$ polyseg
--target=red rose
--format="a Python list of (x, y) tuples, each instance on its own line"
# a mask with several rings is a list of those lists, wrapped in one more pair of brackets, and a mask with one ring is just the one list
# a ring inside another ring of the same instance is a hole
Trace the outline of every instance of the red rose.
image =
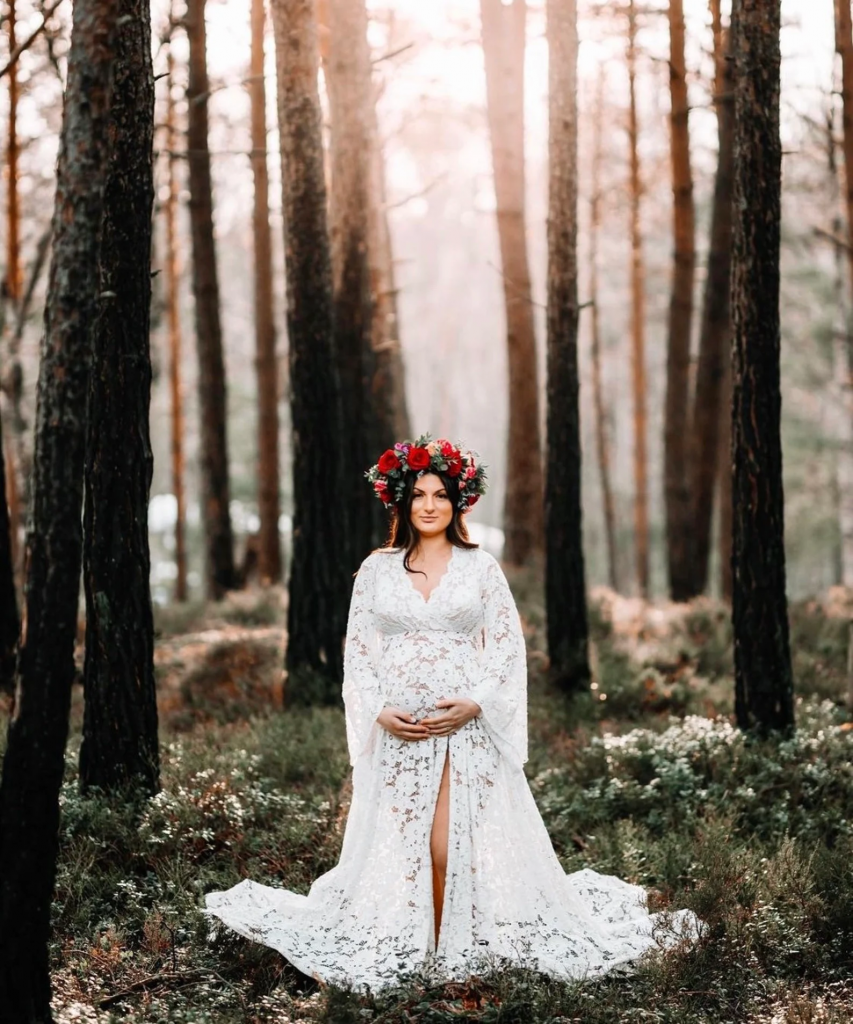
[(469, 496), (467, 504), (469, 508), (476, 504), (479, 499), (479, 495), (475, 495)]
[(454, 454), (453, 446), (450, 442), (446, 440), (442, 440), (440, 443), (440, 449), (441, 453), (445, 456), (450, 456)]
[(401, 465), (400, 461), (394, 450), (390, 449), (384, 452), (380, 457), (378, 461), (378, 468), (381, 473), (386, 474), (392, 470), (399, 469)]
[(407, 461), (410, 468), (417, 470), (425, 469), (429, 467), (431, 459), (430, 454), (424, 447), (413, 447), (408, 454)]
[(381, 488), (383, 489), (377, 491), (379, 498), (385, 503), (391, 503), (391, 497), (389, 491), (385, 488)]
[(463, 467), (461, 459), (455, 459), (448, 462), (448, 467), (447, 472), (450, 477), (455, 478), (461, 473)]

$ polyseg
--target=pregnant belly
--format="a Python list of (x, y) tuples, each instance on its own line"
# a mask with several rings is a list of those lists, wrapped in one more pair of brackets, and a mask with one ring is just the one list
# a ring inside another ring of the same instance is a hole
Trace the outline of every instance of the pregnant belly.
[(469, 696), (478, 674), (480, 650), (477, 638), (469, 634), (430, 630), (429, 631), (400, 633), (384, 638), (380, 662), (383, 667), (385, 701), (420, 718), (435, 709), (435, 701), (456, 696)]

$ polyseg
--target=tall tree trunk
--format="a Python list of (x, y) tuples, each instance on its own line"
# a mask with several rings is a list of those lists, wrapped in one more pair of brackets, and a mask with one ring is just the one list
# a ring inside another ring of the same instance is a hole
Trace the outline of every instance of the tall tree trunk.
[[(0, 690), (13, 690), (15, 659), (20, 624), (15, 583), (15, 568), (18, 563), (18, 531), (20, 516), (16, 476), (17, 472), (11, 443), (3, 443), (3, 428), (0, 422), (0, 529)], [(19, 252), (18, 157), (17, 122), (18, 90), (17, 62), (13, 62), (8, 71), (9, 100), (8, 113), (7, 176), (7, 252), (3, 316), (4, 336), (7, 321), (5, 303), (11, 301), (15, 315), (20, 307), (21, 287)], [(10, 54), (14, 52), (16, 45), (16, 0), (9, 0), (7, 11), (7, 28)], [(14, 392), (16, 385), (15, 370), (21, 372), (14, 348), (10, 343), (10, 371), (6, 385), (12, 393), (12, 405), (16, 406)]]
[(645, 273), (640, 222), (640, 208), (642, 193), (638, 148), (638, 122), (636, 104), (636, 11), (634, 0), (629, 0), (627, 11), (628, 17), (627, 62), (629, 82), (630, 217), (631, 243), (631, 295), (632, 375), (634, 414), (634, 514), (636, 569), (639, 591), (644, 598), (649, 595), (649, 546), (646, 421), (645, 312)]
[[(853, 30), (850, 4), (842, 0), (835, 0), (835, 47), (841, 57), (842, 79), (842, 118), (843, 132), (842, 141), (844, 154), (845, 176), (845, 201), (848, 229), (853, 239)], [(848, 246), (848, 261), (851, 289), (853, 293), (853, 246)]]
[(372, 290), (370, 245), (371, 157), (373, 149), (370, 109), (373, 101), (370, 56), (367, 38), (367, 16), (364, 0), (328, 0), (329, 34), (329, 56), (325, 68), (331, 119), (331, 246), (332, 252), (335, 340), (343, 403), (346, 480), (344, 495), (350, 518), (350, 569), (354, 572), (367, 553), (382, 541), (387, 530), (383, 508), (364, 484), (363, 471), (373, 460), (380, 447), (388, 447), (395, 439), (380, 435), (377, 405), (386, 397), (372, 392), (376, 363), (372, 350), (374, 307)]
[(59, 793), (62, 782), (74, 659), (82, 549), (81, 518), (91, 337), (97, 310), (98, 246), (108, 154), (108, 123), (117, 11), (117, 0), (77, 0), (74, 6), (53, 223), (54, 240), (41, 350), (36, 417), (33, 504), (27, 539), (28, 577), (25, 624), (18, 666), (16, 710), (10, 721), (0, 789), (0, 1001), (5, 1019), (16, 1024), (41, 1024), (51, 1021), (48, 945), (59, 830)]
[(604, 78), (603, 71), (600, 67), (599, 72), (595, 110), (592, 173), (593, 182), (590, 204), (590, 264), (591, 348), (592, 374), (596, 443), (604, 519), (609, 584), (613, 590), (618, 590), (615, 526), (615, 510), (610, 475), (610, 449), (603, 393), (600, 333), (600, 313), (598, 299), (598, 236), (600, 228), (602, 195), (601, 184)]
[(263, 582), (279, 582), (282, 575), (281, 545), (280, 540), (278, 371), (273, 303), (273, 280), (267, 159), (266, 94), (264, 77), (265, 0), (251, 0), (251, 107), (252, 163), (254, 182), (253, 228), (255, 263), (255, 310), (256, 366), (258, 394), (258, 440), (259, 574)]
[(691, 483), (693, 547), (690, 596), (702, 593), (707, 586), (715, 483), (721, 458), (728, 464), (728, 450), (721, 452), (720, 426), (724, 417), (730, 417), (730, 409), (723, 409), (723, 386), (730, 360), (731, 326), (730, 283), (732, 224), (733, 152), (733, 83), (731, 63), (728, 59), (730, 32), (724, 42), (719, 26), (719, 0), (712, 0), (717, 75), (715, 89), (715, 102), (718, 124), (718, 159), (712, 207), (708, 261), (703, 301), (699, 352), (691, 429)]
[[(835, 375), (839, 385), (843, 416), (847, 419), (841, 427), (842, 446), (838, 458), (838, 478), (841, 515), (841, 555), (842, 579), (845, 585), (853, 587), (853, 458), (849, 444), (844, 444), (853, 431), (853, 326), (848, 305), (846, 316), (840, 325), (841, 337), (837, 336), (834, 345)], [(835, 1), (835, 30), (836, 50), (841, 56), (842, 86), (842, 135), (845, 173), (845, 210), (847, 219), (848, 239), (847, 253), (850, 284), (849, 296), (853, 297), (853, 29), (850, 4), (840, 0)], [(839, 312), (845, 306), (842, 287), (839, 297)]]
[[(7, 174), (7, 236), (6, 297), (11, 300), (16, 310), (20, 302), (22, 284), (20, 262), (19, 227), (20, 222), (18, 180), (18, 159), (19, 149), (17, 131), (17, 116), (19, 89), (17, 70), (17, 61), (13, 61), (8, 68), (9, 104), (8, 111)], [(7, 28), (10, 54), (14, 53), (17, 44), (16, 33), (16, 0), (8, 0), (7, 9)]]
[(166, 280), (170, 358), (169, 365), (171, 444), (170, 450), (172, 487), (176, 502), (175, 539), (176, 576), (174, 597), (177, 602), (185, 602), (188, 596), (186, 536), (186, 508), (184, 484), (184, 430), (183, 397), (181, 377), (182, 343), (180, 311), (180, 260), (178, 248), (178, 186), (176, 173), (178, 136), (175, 125), (174, 78), (174, 59), (170, 40), (167, 53), (168, 89), (166, 114), (168, 179), (168, 197), (165, 206), (166, 228)]
[(721, 389), (720, 416), (720, 434), (718, 458), (719, 490), (718, 506), (719, 510), (719, 527), (718, 548), (720, 567), (720, 592), (722, 599), (729, 603), (733, 601), (733, 568), (732, 564), (733, 546), (733, 474), (732, 451), (732, 377), (731, 354), (730, 349), (724, 360), (723, 377)]
[(293, 438), (293, 540), (289, 586), (286, 700), (291, 703), (339, 703), (342, 674), (342, 648), (352, 583), (348, 568), (347, 503), (341, 500), (343, 481), (340, 396), (333, 342), (332, 270), (328, 231), (321, 114), (317, 84), (318, 62), (316, 23), (313, 0), (271, 0), (275, 37), (287, 280), (290, 395)]
[[(7, 254), (4, 295), (4, 329), (6, 324), (5, 302), (11, 302), (16, 317), (21, 303), (21, 273), (20, 269), (18, 163), (19, 148), (17, 130), (17, 117), (19, 90), (16, 60), (9, 67), (7, 75), (9, 96), (8, 114), (7, 169)], [(14, 336), (10, 334), (6, 380), (3, 385), (9, 396), (12, 408), (8, 420), (13, 426), (12, 436), (7, 442), (5, 450), (9, 457), (5, 468), (6, 488), (3, 496), (7, 504), (10, 518), (11, 561), (13, 576), (19, 563), (18, 534), (22, 515), (16, 478), (23, 467), (17, 466), (13, 454), (17, 447), (13, 443), (17, 431), (21, 400), (21, 368)], [(9, 53), (14, 53), (17, 43), (16, 0), (9, 0), (7, 10), (7, 26)], [(14, 618), (18, 614), (16, 600)]]
[[(851, 363), (850, 313), (846, 277), (846, 262), (841, 241), (843, 228), (839, 208), (833, 220), (833, 234), (837, 240), (834, 244), (834, 303), (835, 311), (833, 337), (833, 382), (832, 435), (837, 445), (836, 452), (835, 478), (838, 522), (838, 550), (836, 582), (846, 587), (853, 587), (853, 369)], [(835, 146), (831, 122), (828, 142), (831, 159), (830, 172), (837, 186), (837, 170), (834, 159)]]
[(691, 540), (692, 532), (687, 460), (688, 448), (689, 370), (695, 258), (695, 220), (689, 146), (689, 112), (684, 45), (684, 21), (682, 0), (669, 0), (670, 68), (670, 141), (673, 205), (674, 261), (668, 323), (667, 371), (664, 444), (665, 511), (670, 594), (673, 600), (680, 601), (690, 597)]
[(199, 370), (200, 450), (202, 496), (202, 517), (205, 535), (205, 587), (208, 598), (218, 599), (237, 584), (233, 555), (233, 540), (229, 506), (230, 492), (228, 469), (226, 387), (220, 314), (220, 304), (213, 225), (212, 187), (208, 135), (208, 110), (209, 88), (206, 60), (205, 0), (188, 0), (186, 21), (189, 40), (188, 123), (187, 134), (192, 248), (193, 284)]
[(545, 582), (550, 679), (566, 693), (588, 688), (590, 678), (584, 556), (582, 538), (581, 462), (578, 355), (577, 240), (577, 14), (575, 0), (547, 0), (547, 29), (549, 52), (549, 153), (547, 407), (547, 467), (545, 501)]
[(524, 66), (526, 31), (526, 0), (481, 0), (482, 41), (485, 61), (488, 121), (490, 134), (507, 326), (509, 397), (507, 465), (512, 467), (512, 485), (506, 488), (504, 512), (504, 561), (520, 565), (543, 549), (542, 468), (540, 454), (539, 397), (537, 378), (536, 344), (525, 220), (524, 107)]
[(764, 732), (791, 728), (794, 723), (793, 686), (786, 593), (783, 485), (782, 479), (779, 296), (779, 265), (781, 194), (779, 0), (733, 0), (735, 72), (734, 213), (732, 279), (733, 341), (733, 402), (732, 439), (734, 507), (733, 619), (737, 724), (742, 728)]
[(100, 257), (101, 306), (93, 335), (93, 369), (90, 380), (84, 516), (84, 578), (86, 601), (86, 636), (84, 673), (85, 707), (80, 762), (80, 787), (85, 791), (93, 787), (113, 791), (131, 785), (151, 795), (160, 789), (148, 530), (148, 506), (153, 465), (149, 434), (151, 371), (149, 340), (153, 182), (154, 87), (151, 49), (149, 0), (119, 0), (119, 28), (116, 39), (115, 82), (110, 121), (111, 155), (105, 191)]

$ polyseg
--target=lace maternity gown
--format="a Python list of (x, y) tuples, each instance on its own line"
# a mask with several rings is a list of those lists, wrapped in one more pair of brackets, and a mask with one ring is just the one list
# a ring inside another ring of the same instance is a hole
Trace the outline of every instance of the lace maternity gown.
[[(394, 981), (399, 971), (434, 970), (443, 979), (464, 979), (480, 967), (506, 959), (566, 978), (594, 976), (633, 959), (652, 946), (656, 915), (648, 915), (642, 888), (586, 869), (567, 875), (557, 859), (522, 769), (527, 756), (526, 656), (518, 612), (500, 564), (483, 549), (454, 548), (447, 569), (427, 599), (415, 587), (403, 564), (403, 551), (375, 551), (364, 560), (354, 583), (346, 638), (343, 692), (348, 746), (353, 767), (353, 794), (338, 865), (315, 881), (307, 896), (245, 880), (226, 892), (207, 894), (207, 911), (238, 932), (278, 950), (301, 971), (325, 981), (376, 990)], [(483, 713), (452, 735), (411, 742), (394, 737), (374, 721), (384, 705), (399, 706), (419, 718), (435, 712), (435, 701), (457, 695), (473, 698)], [(450, 819), (445, 897), (437, 949), (435, 945), (430, 836), (446, 752), (450, 760)], [(695, 918), (685, 910), (674, 916), (676, 924), (695, 931)]]

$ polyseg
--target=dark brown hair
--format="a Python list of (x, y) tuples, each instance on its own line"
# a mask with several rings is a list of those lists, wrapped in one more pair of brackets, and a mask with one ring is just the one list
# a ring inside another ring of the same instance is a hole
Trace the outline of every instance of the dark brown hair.
[(453, 516), (445, 531), (448, 540), (456, 547), (467, 549), (474, 549), (480, 546), (470, 540), (463, 512), (458, 508), (459, 492), (458, 479), (445, 473), (432, 470), (422, 474), (410, 472), (406, 474), (404, 492), (400, 501), (391, 510), (388, 539), (385, 546), (378, 551), (405, 550), (404, 565), (407, 572), (420, 572), (426, 575), (422, 570), (413, 570), (408, 562), (418, 544), (419, 533), (411, 523), (411, 511), (415, 486), (420, 476), (433, 475), (440, 478), (453, 508)]

